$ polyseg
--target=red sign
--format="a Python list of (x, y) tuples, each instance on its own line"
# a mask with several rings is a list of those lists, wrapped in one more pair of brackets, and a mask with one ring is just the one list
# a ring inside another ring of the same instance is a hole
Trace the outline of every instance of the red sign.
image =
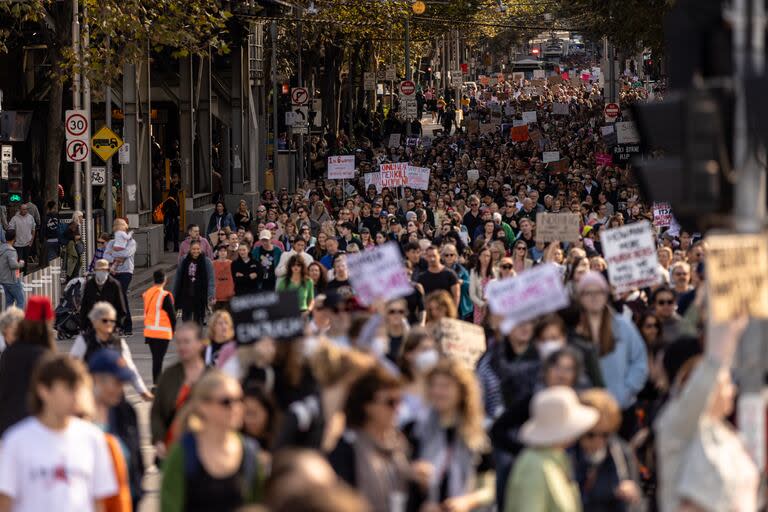
[(527, 125), (520, 126), (514, 127), (511, 130), (511, 137), (513, 141), (518, 142), (524, 142), (529, 140), (529, 131)]
[(68, 160), (74, 162), (79, 162), (84, 161), (88, 157), (89, 153), (89, 148), (87, 143), (79, 139), (68, 141), (66, 149)]
[(607, 118), (615, 119), (619, 117), (620, 111), (620, 106), (616, 103), (609, 103), (605, 105), (604, 112)]
[(296, 87), (291, 90), (291, 96), (292, 104), (301, 106), (306, 104), (309, 98), (308, 90), (303, 87)]
[(410, 80), (405, 80), (400, 83), (399, 91), (402, 95), (406, 96), (410, 96), (414, 94), (416, 89), (415, 83)]
[(460, 65), (462, 72), (462, 74), (468, 74), (469, 72), (469, 68), (467, 63), (463, 63)]

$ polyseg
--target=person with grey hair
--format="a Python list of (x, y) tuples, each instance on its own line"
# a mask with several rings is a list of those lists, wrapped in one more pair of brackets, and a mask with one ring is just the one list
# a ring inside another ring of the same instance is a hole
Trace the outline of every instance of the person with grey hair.
[(92, 327), (77, 337), (70, 351), (70, 355), (87, 363), (92, 355), (102, 349), (109, 349), (119, 352), (133, 376), (131, 382), (136, 391), (147, 401), (152, 400), (153, 396), (149, 390), (135, 365), (129, 348), (124, 338), (119, 337), (115, 332), (117, 321), (117, 313), (114, 307), (107, 302), (101, 301), (94, 304), (88, 315)]
[(18, 307), (12, 306), (0, 314), (0, 352), (4, 351), (9, 345), (15, 342), (16, 338), (16, 328), (20, 321), (24, 319), (24, 311)]
[(117, 312), (118, 325), (122, 325), (123, 320), (129, 313), (127, 305), (125, 302), (121, 286), (117, 279), (110, 274), (110, 263), (105, 259), (98, 259), (94, 264), (94, 269), (93, 276), (88, 278), (83, 287), (80, 314), (80, 323), (82, 330), (87, 330), (90, 326), (89, 315), (94, 305), (99, 302), (107, 302), (113, 306)]

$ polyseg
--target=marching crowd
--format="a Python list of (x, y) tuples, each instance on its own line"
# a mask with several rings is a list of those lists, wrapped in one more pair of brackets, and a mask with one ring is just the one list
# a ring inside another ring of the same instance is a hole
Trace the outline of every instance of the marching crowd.
[[(321, 178), (304, 180), (295, 192), (265, 190), (255, 211), (242, 201), (233, 215), (220, 201), (206, 226), (188, 225), (172, 287), (161, 271), (144, 295), (144, 335), (153, 357), (151, 386), (139, 374), (123, 334), (132, 332), (127, 301), (135, 245), (124, 221), (116, 221), (115, 236), (93, 263), (93, 276), (85, 283), (80, 314), (83, 330), (66, 356), (56, 349), (51, 306), (44, 298), (32, 297), (23, 312), (13, 307), (0, 317), (5, 349), (0, 359), (0, 510), (133, 510), (141, 499), (145, 469), (136, 414), (122, 392), (126, 383), (151, 404), (151, 438), (162, 481), (160, 500), (162, 511), (370, 511), (374, 512), (561, 511), (755, 511), (758, 506), (758, 472), (729, 421), (736, 395), (728, 369), (745, 321), (706, 329), (704, 281), (706, 246), (699, 235), (676, 226), (656, 230), (659, 285), (613, 294), (600, 237), (601, 231), (654, 218), (651, 205), (640, 196), (630, 165), (595, 160), (611, 151), (601, 132), (604, 101), (599, 87), (590, 81), (555, 80), (536, 86), (507, 81), (473, 92), (456, 107), (429, 89), (424, 96), (424, 109), (463, 109), (463, 124), (394, 148), (381, 145), (390, 133), (363, 126), (354, 135), (311, 140), (310, 156), (320, 174), (326, 155), (353, 154), (360, 177), (345, 184)], [(486, 290), (492, 283), (517, 277), (546, 264), (557, 266), (571, 301), (566, 308), (505, 328), (489, 307)], [(272, 290), (295, 291), (305, 325), (303, 337), (239, 344), (229, 303), (236, 297)], [(410, 295), (365, 306), (350, 279), (347, 257), (388, 244), (398, 246), (413, 289)], [(486, 348), (473, 368), (450, 355), (438, 327), (443, 319), (459, 319), (481, 327)], [(365, 186), (365, 176), (381, 163), (404, 161), (431, 169), (428, 190)], [(570, 212), (579, 216), (579, 241), (543, 243), (536, 238), (537, 213)], [(538, 114), (525, 140), (511, 140), (513, 121), (531, 109)], [(625, 86), (621, 103), (645, 99), (645, 92)], [(393, 111), (385, 129), (399, 134), (403, 123)], [(178, 361), (162, 365), (170, 342), (175, 344)], [(559, 161), (543, 163), (542, 151), (559, 151)], [(554, 114), (554, 104), (567, 104), (567, 111)]]

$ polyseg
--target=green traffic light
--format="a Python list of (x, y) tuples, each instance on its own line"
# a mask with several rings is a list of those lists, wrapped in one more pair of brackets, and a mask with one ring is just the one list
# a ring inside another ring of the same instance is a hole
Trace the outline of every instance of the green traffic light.
[(9, 197), (9, 203), (14, 204), (20, 203), (22, 202), (22, 198), (20, 194), (10, 194)]

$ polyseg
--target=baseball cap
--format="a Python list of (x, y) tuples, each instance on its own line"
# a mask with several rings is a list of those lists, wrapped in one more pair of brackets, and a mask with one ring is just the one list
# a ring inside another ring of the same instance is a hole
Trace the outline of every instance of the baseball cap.
[(50, 300), (44, 296), (35, 295), (30, 297), (27, 304), (25, 312), (25, 320), (44, 322), (54, 318), (53, 311)]
[(265, 229), (260, 232), (259, 240), (269, 240), (273, 237), (269, 229)]
[(126, 382), (132, 380), (133, 375), (124, 358), (117, 351), (110, 349), (101, 349), (90, 358), (88, 365), (90, 373), (95, 374), (109, 374), (121, 381)]

